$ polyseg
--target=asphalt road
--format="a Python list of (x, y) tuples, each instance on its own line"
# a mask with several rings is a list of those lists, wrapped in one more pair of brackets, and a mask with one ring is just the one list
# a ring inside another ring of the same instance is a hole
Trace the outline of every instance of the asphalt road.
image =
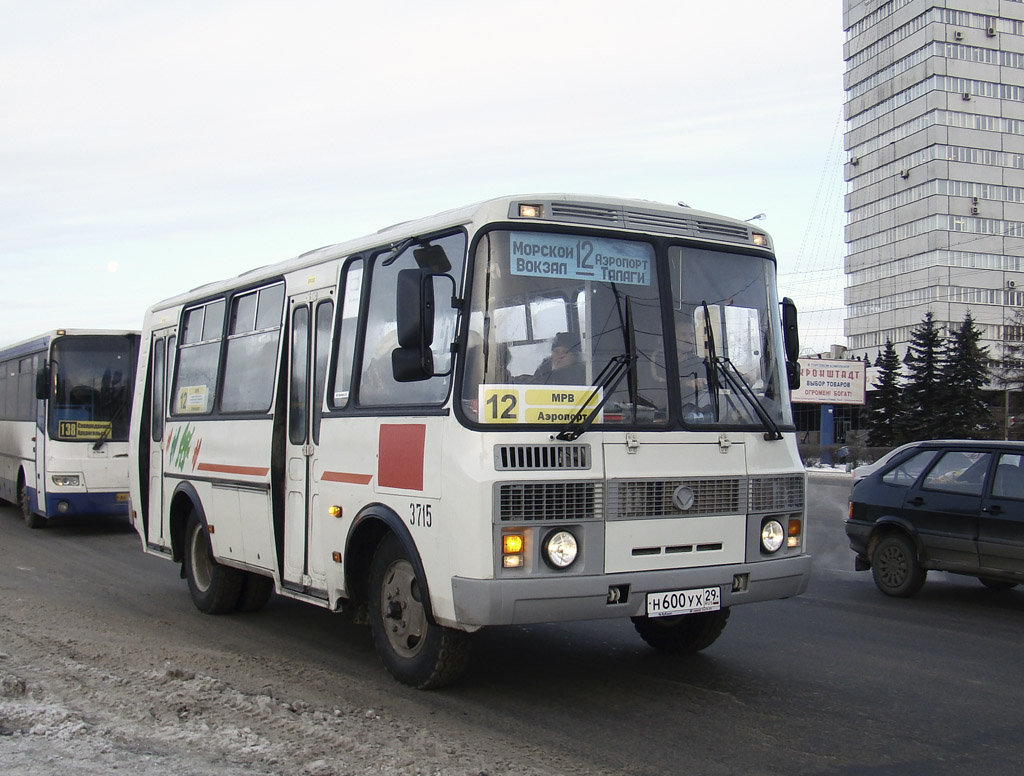
[(876, 590), (868, 572), (855, 572), (842, 527), (849, 487), (846, 477), (812, 475), (809, 497), (809, 548), (814, 556), (814, 575), (806, 594), (794, 599), (736, 608), (722, 637), (702, 654), (681, 660), (656, 653), (641, 641), (628, 621), (489, 629), (476, 634), (471, 670), (459, 685), (437, 692), (415, 692), (394, 683), (379, 664), (366, 628), (344, 624), (330, 613), (277, 597), (260, 613), (211, 618), (196, 613), (175, 565), (143, 553), (133, 531), (119, 523), (57, 524), (29, 532), (12, 507), (0, 507), (0, 592), (24, 586), (23, 570), (32, 568), (37, 591), (123, 628), (124, 640), (143, 627), (174, 630), (177, 648), (216, 649), (246, 659), (291, 661), (310, 682), (290, 689), (296, 694), (323, 695), (322, 671), (371, 681), (381, 698), (399, 698), (406, 712), (438, 726), (474, 724), (507, 738), (511, 753), (519, 742), (529, 742), (531, 751), (550, 751), (590, 772), (613, 774), (753, 773), (804, 774), (1018, 774), (1024, 771), (1024, 717), (1019, 708), (1024, 675), (1024, 590), (990, 591), (975, 580), (932, 572), (921, 594), (910, 600), (890, 599)]

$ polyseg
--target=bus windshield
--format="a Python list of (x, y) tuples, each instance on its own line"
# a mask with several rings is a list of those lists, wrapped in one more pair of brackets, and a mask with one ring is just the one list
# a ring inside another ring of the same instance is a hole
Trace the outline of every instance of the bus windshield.
[(127, 441), (136, 354), (135, 340), (128, 336), (85, 335), (59, 338), (54, 341), (50, 357), (51, 378), (53, 390), (49, 404), (48, 428), (51, 439), (89, 442), (104, 441)]
[(597, 425), (660, 428), (672, 426), (752, 428), (791, 424), (788, 402), (783, 400), (782, 342), (772, 263), (761, 257), (679, 246), (670, 247), (665, 255), (670, 277), (662, 277), (655, 244), (639, 239), (617, 239), (568, 232), (489, 231), (479, 240), (474, 260), (472, 300), (460, 407), (469, 422), (509, 427), (519, 424), (578, 425), (588, 418)]

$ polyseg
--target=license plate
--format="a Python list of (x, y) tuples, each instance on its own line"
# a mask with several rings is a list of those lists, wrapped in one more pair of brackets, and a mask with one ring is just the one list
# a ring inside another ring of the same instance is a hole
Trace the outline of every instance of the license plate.
[(129, 493), (116, 493), (116, 502), (125, 502), (129, 501)]
[(695, 589), (653, 593), (647, 593), (647, 616), (651, 618), (714, 611), (721, 609), (721, 594), (719, 586)]

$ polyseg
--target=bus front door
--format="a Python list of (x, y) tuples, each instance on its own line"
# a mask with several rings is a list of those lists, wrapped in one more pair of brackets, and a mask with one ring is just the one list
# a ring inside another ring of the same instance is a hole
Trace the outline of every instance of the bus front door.
[(165, 532), (163, 514), (163, 480), (165, 436), (165, 423), (167, 412), (167, 391), (169, 370), (175, 346), (175, 339), (171, 330), (155, 331), (150, 348), (151, 367), (149, 432), (148, 437), (149, 462), (146, 525), (147, 543), (166, 549), (168, 545)]
[(317, 301), (317, 292), (291, 297), (289, 305), (290, 332), (287, 397), (285, 500), (283, 586), (322, 598), (327, 598), (326, 566), (320, 538), (321, 524), (314, 516), (319, 514), (319, 498), (314, 473), (319, 465), (319, 427), (329, 349), (333, 303), (330, 299)]

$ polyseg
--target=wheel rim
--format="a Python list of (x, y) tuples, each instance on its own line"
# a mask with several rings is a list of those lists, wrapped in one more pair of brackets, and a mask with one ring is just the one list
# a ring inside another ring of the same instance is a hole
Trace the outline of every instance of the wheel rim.
[(421, 599), (419, 584), (411, 564), (405, 560), (396, 560), (388, 566), (381, 589), (381, 613), (385, 634), (392, 649), (401, 657), (410, 658), (415, 657), (423, 648), (426, 625), (426, 614)]
[(203, 535), (203, 527), (200, 523), (193, 531), (190, 544), (190, 556), (191, 576), (196, 587), (202, 592), (206, 592), (210, 587), (212, 580), (212, 573), (213, 563)]
[(879, 557), (878, 568), (880, 578), (888, 586), (894, 588), (904, 584), (909, 575), (909, 560), (900, 547), (889, 546), (884, 548)]

